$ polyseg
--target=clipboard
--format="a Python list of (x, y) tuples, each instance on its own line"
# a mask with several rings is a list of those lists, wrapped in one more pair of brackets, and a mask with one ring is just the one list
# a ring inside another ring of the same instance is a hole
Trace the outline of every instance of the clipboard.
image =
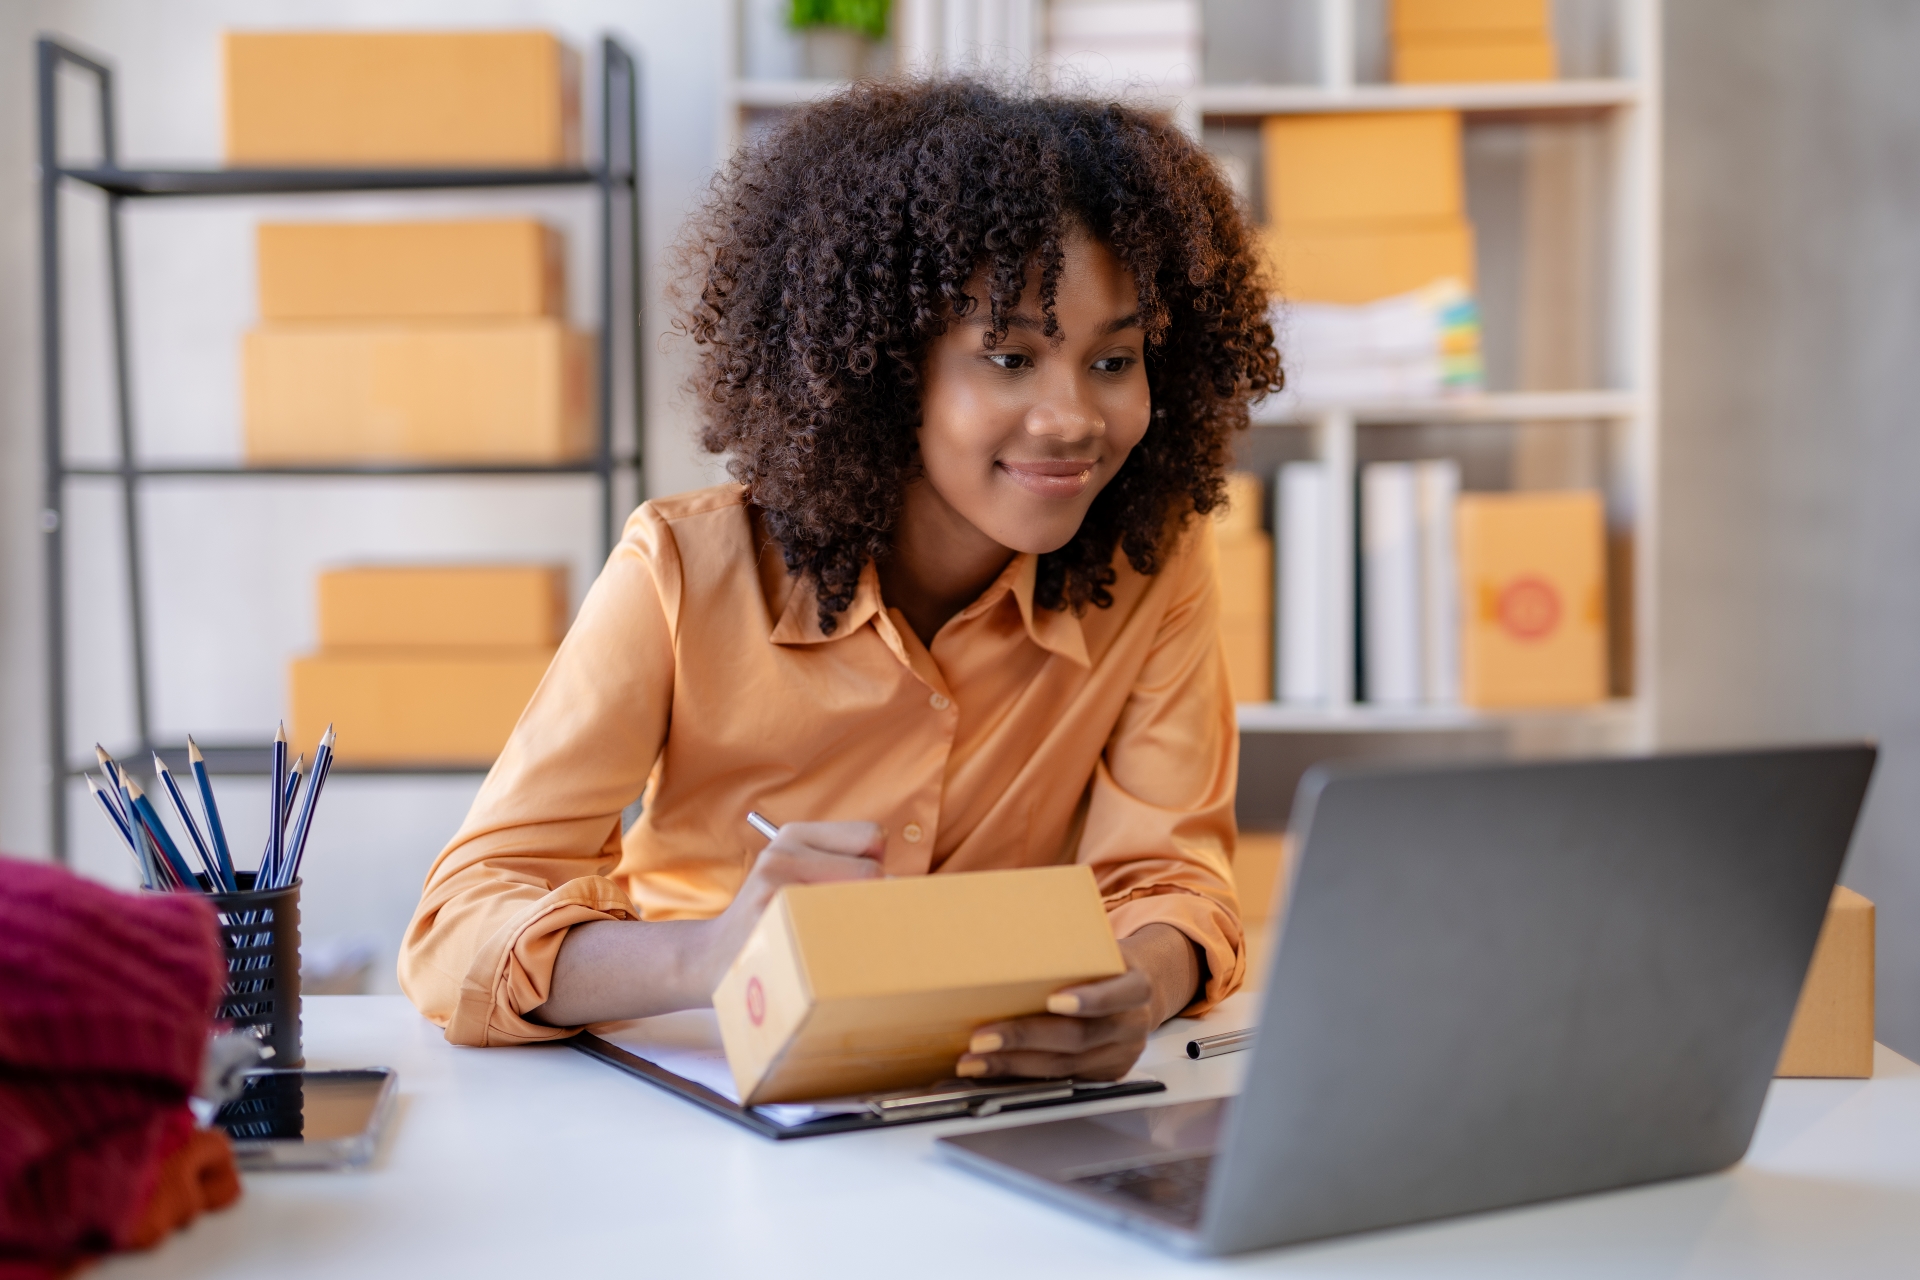
[(591, 1033), (584, 1032), (566, 1042), (575, 1049), (673, 1093), (714, 1114), (770, 1139), (784, 1140), (967, 1117), (982, 1118), (1001, 1113), (1161, 1092), (1167, 1087), (1158, 1080), (1147, 1078), (1120, 1082), (1024, 1081), (950, 1087), (936, 1086), (866, 1096), (864, 1111), (825, 1116), (794, 1125), (783, 1125)]

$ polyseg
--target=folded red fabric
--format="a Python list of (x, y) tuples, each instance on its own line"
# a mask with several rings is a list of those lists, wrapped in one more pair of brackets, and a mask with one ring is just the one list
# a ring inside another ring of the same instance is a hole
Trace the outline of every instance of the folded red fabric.
[(150, 1242), (150, 1207), (169, 1161), (178, 1164), (191, 1146), (204, 1159), (185, 1104), (200, 1069), (226, 969), (216, 919), (197, 894), (122, 894), (45, 864), (0, 858), (0, 1274), (55, 1274), (88, 1255)]

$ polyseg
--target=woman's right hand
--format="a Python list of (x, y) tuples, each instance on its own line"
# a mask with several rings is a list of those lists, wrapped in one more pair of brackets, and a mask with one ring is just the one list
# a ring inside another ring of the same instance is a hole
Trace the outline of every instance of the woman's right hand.
[(871, 822), (797, 822), (785, 824), (759, 854), (747, 878), (727, 909), (708, 923), (710, 932), (706, 948), (706, 992), (710, 994), (743, 946), (777, 891), (788, 885), (883, 878), (886, 830)]
[(551, 1026), (571, 1026), (649, 1016), (705, 1005), (775, 894), (786, 885), (880, 878), (886, 831), (870, 822), (801, 822), (786, 824), (762, 851), (732, 903), (717, 918), (695, 921), (598, 920), (573, 926), (556, 955), (546, 1001), (526, 1014), (529, 1020)]

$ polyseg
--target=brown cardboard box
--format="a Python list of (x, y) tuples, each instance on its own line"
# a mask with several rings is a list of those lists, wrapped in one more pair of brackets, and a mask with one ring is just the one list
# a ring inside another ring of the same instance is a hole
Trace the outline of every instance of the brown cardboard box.
[(552, 318), (515, 321), (450, 321), (409, 324), (274, 324), (247, 333), (243, 351), (245, 453), (251, 463), (285, 463), (364, 460), (555, 462), (579, 459), (590, 451), (590, 342)]
[(1443, 219), (1378, 223), (1318, 224), (1306, 229), (1266, 228), (1266, 248), (1281, 295), (1289, 300), (1357, 304), (1405, 293), (1443, 279), (1454, 279), (1471, 289), (1476, 277), (1472, 229), (1462, 218)]
[(564, 267), (559, 233), (531, 218), (442, 222), (294, 224), (264, 223), (257, 228), (259, 315), (266, 321), (308, 321), (558, 317), (564, 314)]
[(224, 37), (226, 162), (235, 166), (384, 166), (567, 167), (580, 163), (579, 59), (550, 33), (540, 31), (442, 32), (227, 32)]
[(552, 647), (493, 649), (408, 649), (326, 652), (294, 659), (290, 668), (291, 733), (295, 742), (316, 741), (330, 722), (337, 729), (336, 759), (345, 764), (490, 764), (499, 753), (552, 659)]
[(1267, 924), (1280, 916), (1283, 903), (1280, 896), (1286, 883), (1289, 853), (1288, 839), (1285, 834), (1240, 830), (1233, 864), (1233, 870), (1242, 921), (1249, 929)]
[(1602, 701), (1608, 692), (1604, 512), (1599, 494), (1584, 490), (1561, 492), (1469, 493), (1458, 498), (1456, 514), (1462, 600), (1462, 701), (1481, 707), (1570, 705)]
[(454, 648), (551, 647), (558, 645), (567, 627), (566, 567), (561, 565), (464, 565), (408, 566), (389, 565), (340, 568), (321, 572), (318, 581), (319, 640), (324, 652), (361, 648), (424, 647)]
[(1556, 49), (1550, 37), (1524, 34), (1457, 37), (1407, 37), (1395, 40), (1392, 53), (1392, 80), (1399, 83), (1458, 83), (1540, 81), (1556, 78)]
[(1322, 224), (1409, 220), (1431, 222), (1459, 219), (1464, 210), (1460, 114), (1449, 111), (1386, 111), (1273, 116), (1262, 125), (1267, 220), (1291, 233)]
[(1220, 587), (1220, 626), (1229, 682), (1236, 702), (1267, 702), (1273, 697), (1273, 606), (1274, 576), (1272, 539), (1261, 526), (1264, 489), (1260, 478), (1248, 472), (1233, 472), (1228, 475), (1228, 504), (1214, 511), (1218, 582)]
[(1867, 1078), (1873, 1073), (1875, 952), (1874, 905), (1869, 899), (1843, 886), (1836, 885), (1776, 1071), (1777, 1076)]
[(951, 1075), (975, 1028), (984, 1023), (1042, 1012), (1048, 995), (1062, 988), (1125, 971), (1090, 869), (1078, 865), (786, 887), (776, 896), (712, 997), (732, 1073), (745, 1105), (802, 1100), (923, 1084)]
[(1548, 0), (1392, 0), (1390, 30), (1396, 40), (1404, 36), (1472, 33), (1549, 34), (1551, 17)]

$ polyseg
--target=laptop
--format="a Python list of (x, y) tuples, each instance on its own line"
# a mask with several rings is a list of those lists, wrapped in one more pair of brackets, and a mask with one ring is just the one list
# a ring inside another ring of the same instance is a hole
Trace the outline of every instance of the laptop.
[(1187, 1252), (1220, 1255), (1715, 1171), (1742, 1158), (1756, 1124), (1876, 758), (1872, 745), (1439, 768), (1315, 769), (1301, 780), (1292, 815), (1297, 861), (1242, 1090), (1238, 1097), (1140, 1108), (941, 1138), (938, 1150), (967, 1168)]

